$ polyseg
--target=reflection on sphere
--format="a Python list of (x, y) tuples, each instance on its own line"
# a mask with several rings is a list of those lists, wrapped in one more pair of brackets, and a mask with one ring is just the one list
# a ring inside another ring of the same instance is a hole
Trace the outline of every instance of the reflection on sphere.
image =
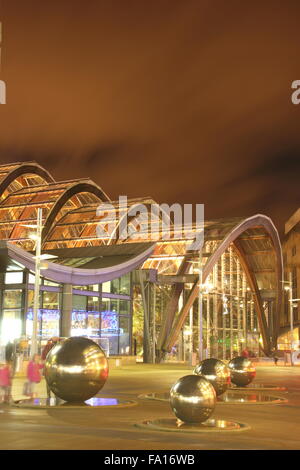
[(98, 344), (88, 338), (80, 337), (72, 337), (60, 342), (51, 349), (46, 358), (44, 371), (46, 380), (53, 393), (58, 397), (69, 402), (82, 402), (92, 397), (100, 391), (106, 382), (108, 375), (108, 363), (105, 354)]
[(227, 389), (230, 384), (230, 371), (226, 364), (220, 360), (211, 358), (201, 361), (194, 370), (194, 374), (203, 376), (212, 384), (216, 392), (217, 396), (223, 394)]
[(252, 382), (256, 375), (256, 370), (254, 366), (251, 361), (247, 358), (239, 356), (239, 357), (234, 358), (229, 362), (228, 366), (230, 370), (231, 376), (231, 382), (240, 387), (243, 387), (247, 385)]
[(213, 386), (203, 377), (195, 375), (189, 375), (181, 378), (173, 385), (170, 391), (170, 403), (172, 410), (178, 419), (184, 422), (193, 423), (201, 423), (207, 420), (211, 415), (214, 410), (216, 402), (216, 394)]

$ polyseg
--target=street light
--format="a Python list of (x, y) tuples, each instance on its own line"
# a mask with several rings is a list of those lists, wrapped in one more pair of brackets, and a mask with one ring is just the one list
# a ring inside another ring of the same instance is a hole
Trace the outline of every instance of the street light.
[(35, 277), (34, 292), (33, 315), (33, 324), (30, 355), (32, 356), (37, 353), (37, 340), (38, 318), (39, 303), (40, 285), (40, 272), (45, 266), (43, 268), (42, 262), (43, 260), (57, 258), (57, 256), (53, 255), (41, 254), (41, 249), (42, 227), (43, 229), (42, 220), (42, 209), (38, 207), (37, 214), (37, 223), (33, 225), (34, 224), (22, 224), (22, 226), (35, 229), (36, 233), (30, 235), (30, 238), (36, 241), (35, 252)]

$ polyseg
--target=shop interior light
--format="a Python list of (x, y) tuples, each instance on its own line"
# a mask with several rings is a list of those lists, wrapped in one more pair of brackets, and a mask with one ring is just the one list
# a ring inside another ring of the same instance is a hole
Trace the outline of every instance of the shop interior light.
[(26, 227), (30, 228), (37, 229), (38, 225), (37, 227), (37, 224), (22, 224), (20, 225)]
[(31, 233), (30, 232), (29, 237), (31, 240), (36, 240), (34, 241), (38, 240), (38, 238), (37, 234), (33, 233)]

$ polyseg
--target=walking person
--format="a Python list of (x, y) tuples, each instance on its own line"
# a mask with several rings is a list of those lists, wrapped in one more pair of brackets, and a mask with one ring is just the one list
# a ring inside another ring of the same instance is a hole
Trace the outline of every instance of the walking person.
[(0, 383), (1, 399), (1, 403), (5, 403), (10, 404), (11, 394), (12, 376), (12, 372), (10, 363), (7, 360), (6, 363), (1, 366), (0, 369)]
[(14, 346), (12, 342), (10, 341), (6, 344), (5, 349), (5, 359), (7, 363), (9, 363), (13, 361)]
[[(58, 337), (54, 337), (50, 339), (49, 339), (44, 348), (41, 355), (42, 361), (44, 361), (45, 362), (47, 355), (52, 348), (56, 345), (59, 340), (59, 338)], [(51, 398), (51, 390), (47, 382), (46, 383), (47, 393), (47, 397), (50, 398)]]
[(275, 350), (273, 353), (273, 357), (275, 366), (277, 366), (278, 361), (279, 359), (278, 354)]
[(27, 378), (28, 380), (27, 395), (34, 399), (35, 395), (35, 390), (36, 384), (41, 382), (41, 375), (40, 370), (44, 367), (42, 363), (41, 364), (39, 359), (40, 359), (38, 354), (34, 354), (27, 367)]
[(241, 356), (245, 358), (249, 358), (249, 350), (248, 352), (247, 348), (244, 348), (242, 352), (241, 351)]

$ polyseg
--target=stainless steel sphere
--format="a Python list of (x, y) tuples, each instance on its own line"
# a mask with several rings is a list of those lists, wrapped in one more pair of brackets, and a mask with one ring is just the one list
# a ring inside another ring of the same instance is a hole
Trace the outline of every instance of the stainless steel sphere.
[(55, 395), (64, 400), (70, 402), (83, 402), (97, 394), (104, 385), (108, 376), (108, 362), (102, 349), (93, 341), (87, 338), (81, 337), (72, 337), (60, 342), (51, 349), (46, 358), (44, 370), (46, 380), (50, 388)]
[(215, 390), (217, 396), (223, 394), (227, 389), (230, 384), (230, 371), (225, 363), (217, 359), (209, 358), (199, 363), (194, 370), (194, 374), (202, 376), (206, 378), (213, 386)]
[(177, 418), (184, 422), (191, 423), (201, 423), (205, 421), (210, 417), (214, 410), (216, 402), (216, 394), (213, 386), (203, 377), (195, 375), (188, 375), (179, 379), (172, 387), (170, 391), (170, 404), (173, 412)]
[(256, 370), (252, 363), (248, 358), (242, 357), (235, 357), (229, 362), (228, 366), (230, 370), (231, 376), (231, 382), (240, 387), (243, 387), (247, 385), (252, 382), (256, 375)]

